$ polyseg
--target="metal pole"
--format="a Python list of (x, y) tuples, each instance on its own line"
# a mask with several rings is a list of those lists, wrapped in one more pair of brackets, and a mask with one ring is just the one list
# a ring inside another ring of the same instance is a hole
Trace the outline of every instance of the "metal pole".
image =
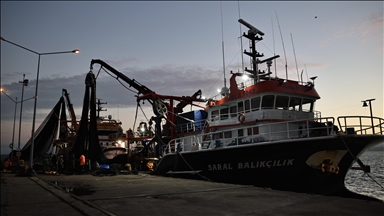
[(12, 155), (11, 157), (12, 163), (13, 161), (13, 157), (14, 143), (15, 127), (16, 116), (17, 104), (17, 97), (15, 98), (16, 100), (15, 104), (14, 117), (13, 132), (12, 138), (12, 142), (11, 155)]
[(34, 104), (33, 121), (32, 126), (31, 147), (30, 158), (31, 156), (30, 163), (30, 167), (32, 170), (33, 172), (33, 154), (34, 146), (35, 132), (34, 134), (35, 129), (36, 111), (37, 103), (38, 83), (39, 73), (40, 63), (40, 59), (41, 55), (61, 54), (68, 53), (80, 53), (80, 50), (76, 49), (71, 51), (51, 52), (47, 53), (39, 53), (30, 49), (27, 48), (20, 45), (7, 40), (0, 36), (0, 40), (4, 41), (21, 48), (25, 50), (29, 51), (38, 55), (38, 65), (37, 72), (36, 87), (35, 94), (34, 98), (35, 98)]
[(34, 148), (35, 132), (34, 134), (35, 129), (36, 111), (37, 104), (38, 86), (39, 74), (40, 64), (40, 60), (41, 54), (38, 54), (38, 64), (37, 71), (36, 86), (35, 93), (34, 108), (33, 115), (32, 128), (31, 143), (30, 160), (30, 167), (32, 171), (33, 169), (33, 158)]
[(20, 148), (20, 144), (21, 132), (21, 128), (22, 114), (23, 102), (24, 86), (25, 74), (23, 74), (23, 80), (18, 82), (21, 83), (22, 83), (22, 91), (21, 104), (20, 113), (19, 128), (18, 143), (18, 149), (17, 149), (19, 152)]
[(373, 119), (372, 109), (371, 100), (369, 100), (370, 113), (371, 117), (372, 131), (374, 135), (375, 133), (375, 131)]

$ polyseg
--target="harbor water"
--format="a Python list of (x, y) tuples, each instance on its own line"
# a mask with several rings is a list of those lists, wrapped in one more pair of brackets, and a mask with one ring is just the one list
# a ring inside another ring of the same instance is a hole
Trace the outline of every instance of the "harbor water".
[[(353, 192), (382, 200), (384, 203), (384, 151), (366, 151), (360, 158), (364, 165), (370, 165), (371, 173), (365, 173), (361, 170), (349, 170), (346, 176), (345, 180), (345, 184), (348, 190)], [(357, 162), (352, 166), (358, 167)]]
[[(384, 203), (384, 151), (366, 151), (360, 158), (365, 165), (369, 165), (371, 169), (371, 173), (365, 173), (361, 170), (350, 170), (347, 174), (345, 180), (345, 184), (348, 190), (356, 193), (375, 198), (382, 200)], [(1, 155), (1, 161), (3, 162), (8, 155)], [(357, 162), (352, 166), (358, 167)]]

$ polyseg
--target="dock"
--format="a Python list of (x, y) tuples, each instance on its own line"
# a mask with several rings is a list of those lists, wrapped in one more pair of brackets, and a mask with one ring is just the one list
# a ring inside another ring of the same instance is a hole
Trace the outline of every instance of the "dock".
[(370, 199), (363, 199), (329, 196), (281, 191), (247, 185), (239, 185), (218, 183), (206, 181), (156, 176), (145, 173), (108, 176), (94, 176), (89, 174), (79, 175), (53, 175), (39, 174), (29, 177), (20, 177), (13, 173), (1, 173), (1, 216), (24, 215), (90, 215), (94, 216), (101, 215), (229, 215), (340, 215), (381, 215), (384, 211), (384, 202)]

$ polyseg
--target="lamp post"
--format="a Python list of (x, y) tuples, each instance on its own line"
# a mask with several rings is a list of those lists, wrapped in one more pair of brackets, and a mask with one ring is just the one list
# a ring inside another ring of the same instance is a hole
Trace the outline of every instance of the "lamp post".
[(370, 111), (371, 122), (372, 126), (372, 130), (373, 134), (375, 134), (374, 125), (373, 119), (372, 108), (371, 101), (373, 101), (376, 99), (368, 99), (364, 101), (362, 101), (363, 103), (363, 107), (367, 107), (368, 106), (366, 102), (367, 102), (369, 103)]
[(32, 129), (31, 134), (32, 132), (31, 141), (30, 160), (30, 167), (33, 171), (33, 154), (34, 148), (35, 130), (36, 110), (37, 105), (38, 89), (38, 84), (40, 68), (40, 60), (42, 55), (64, 54), (67, 53), (80, 53), (80, 50), (76, 49), (71, 51), (51, 52), (45, 53), (40, 53), (27, 48), (7, 40), (2, 37), (0, 37), (0, 40), (4, 41), (16, 46), (33, 53), (38, 55), (38, 63), (37, 72), (36, 85), (35, 94), (34, 99), (35, 97), (34, 103), (33, 118), (32, 125)]
[(25, 74), (23, 74), (23, 80), (18, 82), (23, 84), (22, 87), (22, 93), (20, 109), (20, 113), (19, 128), (18, 142), (18, 146), (17, 151), (20, 151), (21, 150), (20, 147), (21, 129), (22, 113), (23, 103), (24, 87), (24, 86), (28, 86), (29, 79), (25, 79)]
[(14, 117), (13, 128), (12, 139), (12, 143), (10, 144), (11, 152), (11, 160), (13, 164), (13, 158), (14, 142), (15, 127), (16, 115), (17, 105), (18, 101), (17, 103), (17, 97), (15, 97), (16, 100), (14, 100), (3, 91), (3, 89), (1, 89), (1, 92), (5, 94), (9, 99), (13, 101), (15, 105), (14, 112)]
[[(26, 99), (27, 100), (18, 101), (17, 102), (17, 97), (15, 97), (16, 100), (13, 100), (9, 95), (5, 93), (3, 89), (1, 87), (0, 91), (8, 97), (11, 101), (15, 103), (14, 116), (13, 130), (12, 137), (12, 143), (10, 145), (12, 157), (11, 161), (13, 162), (13, 158), (14, 142), (15, 128), (16, 116), (17, 104), (34, 98), (34, 97)], [(19, 149), (18, 150), (19, 152)]]

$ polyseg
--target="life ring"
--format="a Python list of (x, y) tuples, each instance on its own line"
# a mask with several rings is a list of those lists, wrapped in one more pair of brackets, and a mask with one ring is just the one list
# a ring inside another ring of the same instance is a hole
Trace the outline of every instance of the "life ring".
[(9, 143), (9, 148), (13, 149), (13, 143), (11, 143), (10, 145)]
[(244, 113), (240, 113), (238, 116), (238, 120), (241, 124), (242, 123), (245, 121), (245, 117)]

